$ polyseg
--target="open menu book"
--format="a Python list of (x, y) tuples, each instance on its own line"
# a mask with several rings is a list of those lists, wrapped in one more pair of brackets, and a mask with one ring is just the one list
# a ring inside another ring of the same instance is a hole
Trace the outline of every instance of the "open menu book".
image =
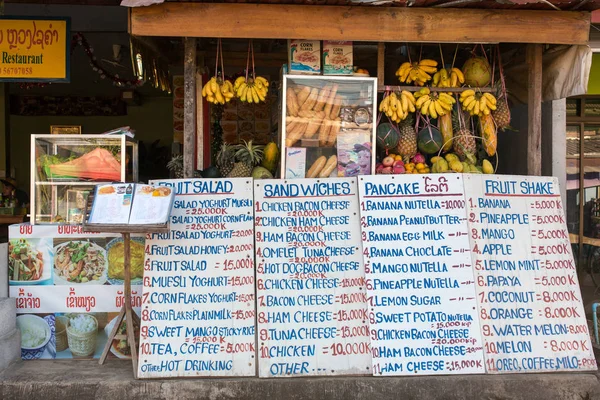
[(122, 183), (96, 185), (94, 200), (89, 218), (89, 224), (128, 224), (133, 225), (138, 224), (142, 225), (149, 224), (164, 224), (168, 220), (175, 194), (171, 188), (144, 184)]

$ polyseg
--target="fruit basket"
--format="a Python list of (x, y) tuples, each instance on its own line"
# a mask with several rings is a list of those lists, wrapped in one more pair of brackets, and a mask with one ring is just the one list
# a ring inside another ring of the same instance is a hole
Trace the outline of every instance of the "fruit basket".
[(282, 154), (281, 175), (285, 179), (344, 177), (373, 174), (375, 170), (375, 143), (377, 79), (368, 77), (293, 76), (284, 74), (282, 89), (282, 110), (281, 141)]

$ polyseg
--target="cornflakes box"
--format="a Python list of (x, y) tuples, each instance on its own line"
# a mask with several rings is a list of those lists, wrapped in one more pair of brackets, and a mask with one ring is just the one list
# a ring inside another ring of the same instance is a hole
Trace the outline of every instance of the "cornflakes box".
[(326, 75), (351, 75), (353, 72), (353, 41), (323, 41), (323, 73)]
[(311, 74), (316, 75), (321, 73), (321, 43), (317, 40), (288, 40), (288, 56), (289, 74)]

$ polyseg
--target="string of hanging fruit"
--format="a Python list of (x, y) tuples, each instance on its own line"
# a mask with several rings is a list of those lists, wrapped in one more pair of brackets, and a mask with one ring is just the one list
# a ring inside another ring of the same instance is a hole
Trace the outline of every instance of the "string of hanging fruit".
[[(458, 45), (451, 66), (446, 68), (440, 44), (441, 69), (436, 60), (430, 59), (411, 60), (409, 51), (409, 60), (401, 64), (396, 72), (399, 82), (424, 87), (413, 92), (409, 88), (397, 87), (385, 91), (379, 106), (380, 114), (388, 119), (389, 123), (379, 124), (377, 131), (377, 142), (385, 157), (377, 164), (376, 173), (435, 173), (450, 172), (493, 173), (494, 169), (491, 162), (485, 157), (494, 157), (496, 153), (498, 130), (510, 129), (510, 115), (499, 47), (495, 47), (490, 53), (492, 66), (482, 45), (480, 55), (473, 54), (460, 69), (455, 66)], [(479, 154), (477, 141), (480, 141), (482, 150)], [(444, 91), (445, 88), (453, 88), (452, 92)], [(427, 165), (427, 156), (431, 165)]]
[[(233, 84), (227, 79), (225, 79), (221, 39), (217, 40), (217, 51), (214, 76), (205, 84), (202, 90), (202, 96), (207, 99), (210, 103), (217, 105), (223, 105), (235, 97), (240, 101), (250, 103), (256, 103), (265, 102), (267, 97), (269, 85), (268, 80), (260, 76), (256, 76), (255, 69), (253, 43), (249, 41), (248, 55), (245, 76), (238, 77)], [(250, 66), (250, 57), (252, 60), (252, 73), (250, 78), (248, 77)], [(221, 76), (218, 75), (220, 65)]]

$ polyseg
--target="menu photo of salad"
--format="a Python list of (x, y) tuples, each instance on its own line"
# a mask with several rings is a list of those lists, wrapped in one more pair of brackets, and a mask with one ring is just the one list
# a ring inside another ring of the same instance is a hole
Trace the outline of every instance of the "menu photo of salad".
[(8, 245), (8, 261), (9, 285), (52, 285), (52, 263), (53, 259), (52, 244), (52, 239), (44, 238), (21, 238), (17, 239), (10, 239)]

